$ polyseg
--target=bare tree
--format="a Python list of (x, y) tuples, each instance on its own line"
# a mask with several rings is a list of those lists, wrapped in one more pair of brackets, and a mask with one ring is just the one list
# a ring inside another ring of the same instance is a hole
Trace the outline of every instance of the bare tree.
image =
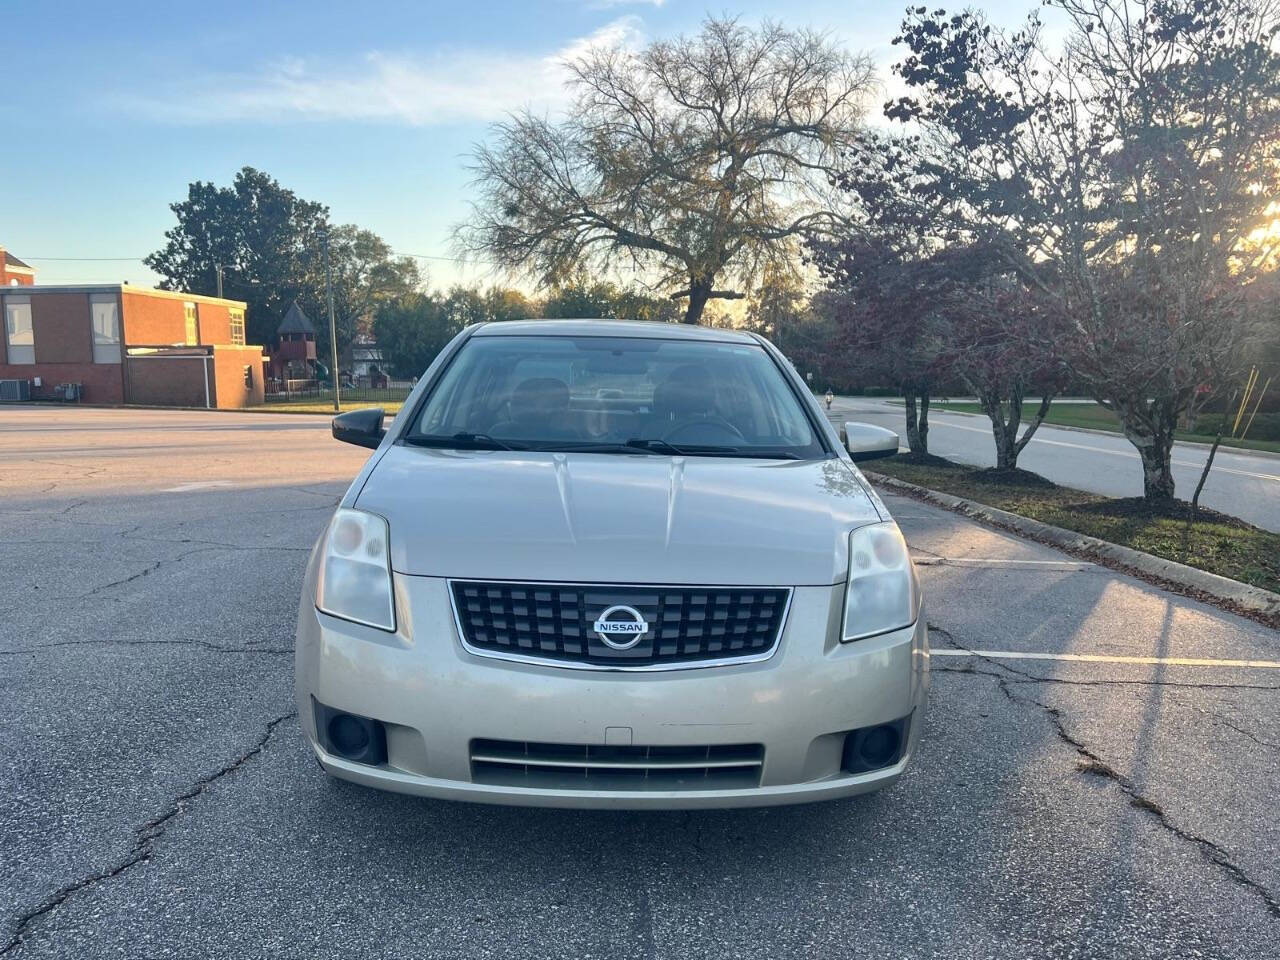
[(471, 221), (456, 232), (460, 249), (551, 285), (580, 266), (631, 267), (674, 298), (688, 298), (684, 322), (697, 323), (709, 299), (744, 297), (743, 288), (766, 266), (789, 269), (796, 239), (838, 230), (845, 220), (823, 200), (832, 167), (858, 131), (866, 96), (875, 87), (869, 59), (850, 54), (821, 34), (767, 22), (753, 30), (732, 19), (707, 19), (698, 35), (653, 43), (638, 52), (620, 46), (593, 49), (570, 65), (576, 97), (564, 120), (556, 123), (527, 111), (495, 126), (494, 142), (476, 147), (473, 167), (479, 194)]

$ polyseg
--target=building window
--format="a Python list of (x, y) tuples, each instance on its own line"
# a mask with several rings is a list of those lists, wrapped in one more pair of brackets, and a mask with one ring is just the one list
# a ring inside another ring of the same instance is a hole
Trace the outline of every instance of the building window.
[(89, 297), (93, 330), (93, 363), (121, 363), (121, 343), (119, 307), (115, 294), (94, 294)]
[(230, 340), (233, 345), (245, 345), (245, 327), (244, 314), (243, 310), (237, 309), (229, 309), (230, 336)]
[(35, 364), (31, 305), (30, 296), (7, 296), (4, 301), (7, 359), (8, 364)]
[(185, 344), (191, 346), (198, 344), (199, 338), (197, 312), (196, 304), (193, 302), (184, 302), (185, 329)]

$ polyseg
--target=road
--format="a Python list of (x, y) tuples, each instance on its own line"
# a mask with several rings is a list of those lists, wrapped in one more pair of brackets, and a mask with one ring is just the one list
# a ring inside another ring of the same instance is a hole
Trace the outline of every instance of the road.
[(895, 788), (864, 798), (803, 807), (730, 812), (614, 813), (492, 808), (385, 795), (327, 779), (308, 756), (292, 709), (292, 643), (298, 585), (307, 552), (364, 453), (329, 440), (323, 417), (9, 408), (0, 413), (0, 692), (0, 954), (7, 959), (185, 957), (548, 957), (645, 958), (922, 957), (1259, 958), (1280, 956), (1280, 636), (1251, 622), (912, 501), (887, 496), (919, 560), (936, 655), (924, 750)]
[[(1142, 496), (1142, 468), (1135, 449), (1123, 436), (1041, 425), (1019, 459), (1020, 467), (1040, 474), (1060, 484), (1116, 497)], [(1280, 457), (1222, 447), (1218, 451), (1201, 499), (1203, 505), (1241, 518), (1265, 529), (1280, 532)], [(989, 419), (982, 416), (956, 414), (933, 409), (929, 415), (929, 452), (976, 466), (994, 466), (995, 454)], [(903, 407), (877, 398), (838, 397), (832, 404), (832, 420), (848, 419), (874, 423), (905, 434)], [(1178, 442), (1174, 446), (1173, 467), (1178, 495), (1190, 500), (1207, 455), (1208, 445)]]

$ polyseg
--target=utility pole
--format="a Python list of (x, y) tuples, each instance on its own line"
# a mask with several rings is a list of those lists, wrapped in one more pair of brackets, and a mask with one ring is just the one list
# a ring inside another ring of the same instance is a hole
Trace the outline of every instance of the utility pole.
[(217, 296), (219, 299), (223, 299), (223, 265), (219, 264), (215, 264), (216, 280)]
[(319, 231), (319, 236), (323, 244), (327, 299), (328, 307), (332, 365), (331, 370), (334, 409), (335, 413), (340, 411), (338, 363), (338, 353), (336, 339), (336, 326), (331, 276), (329, 246), (329, 235), (327, 230), (323, 229)]

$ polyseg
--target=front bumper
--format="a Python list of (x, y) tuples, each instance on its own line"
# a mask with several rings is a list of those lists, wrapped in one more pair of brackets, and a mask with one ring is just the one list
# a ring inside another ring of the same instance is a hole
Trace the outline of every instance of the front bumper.
[[(842, 586), (796, 588), (782, 637), (773, 656), (757, 663), (640, 673), (575, 670), (487, 658), (464, 651), (458, 636), (445, 579), (394, 575), (398, 629), (395, 635), (334, 618), (315, 610), (312, 576), (302, 598), (297, 636), (296, 692), (302, 727), (322, 766), (335, 776), (378, 788), (445, 799), (532, 806), (627, 808), (685, 808), (771, 805), (832, 799), (877, 790), (896, 781), (912, 758), (919, 740), (929, 680), (927, 631), (923, 613), (914, 627), (851, 644), (838, 643)], [(622, 729), (634, 745), (671, 747), (752, 743), (765, 747), (759, 786), (729, 789), (550, 789), (476, 783), (471, 776), (471, 745), (474, 740), (514, 740), (554, 744), (606, 744), (606, 727), (612, 743)], [(378, 766), (349, 762), (323, 750), (315, 729), (316, 703), (381, 721), (386, 728), (387, 762)], [(906, 747), (898, 763), (865, 774), (842, 773), (841, 753), (847, 731), (894, 721), (911, 716)]]

